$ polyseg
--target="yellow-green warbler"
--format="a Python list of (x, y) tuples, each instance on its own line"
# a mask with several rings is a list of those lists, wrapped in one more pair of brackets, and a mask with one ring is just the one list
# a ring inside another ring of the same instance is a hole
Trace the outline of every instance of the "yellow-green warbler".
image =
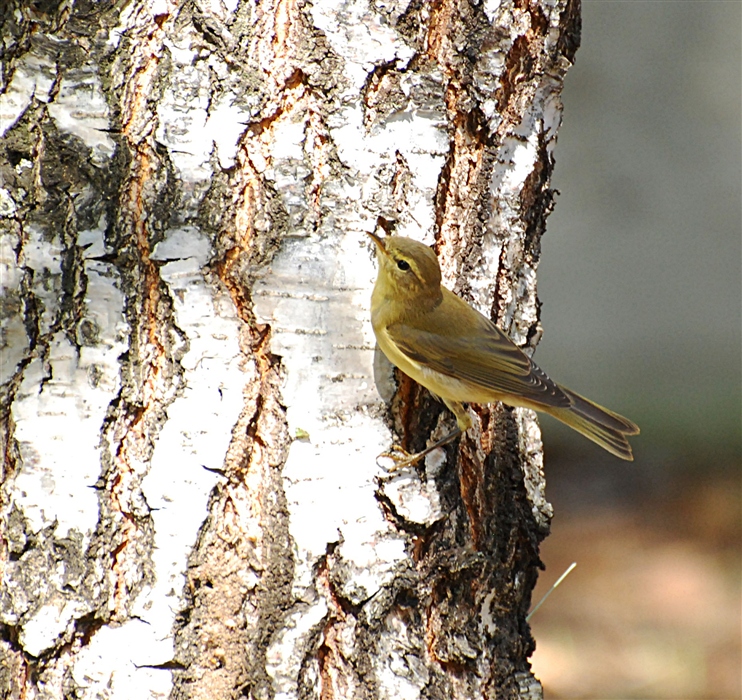
[(487, 403), (500, 401), (511, 406), (519, 406), (548, 413), (622, 459), (631, 461), (634, 457), (626, 436), (639, 434), (639, 428), (631, 421), (592, 402), (553, 381), (537, 366), (489, 319), (441, 285), (441, 272), (435, 253), (426, 245), (405, 237), (389, 236), (383, 239), (374, 234), (367, 234), (375, 241), (379, 268), (371, 302), (372, 325), (380, 348), (391, 362), (406, 374), (438, 396), (455, 415), (458, 427), (455, 431), (421, 453), (396, 459), (397, 467), (412, 464), (434, 449), (449, 442), (471, 426), (471, 419), (462, 402)]

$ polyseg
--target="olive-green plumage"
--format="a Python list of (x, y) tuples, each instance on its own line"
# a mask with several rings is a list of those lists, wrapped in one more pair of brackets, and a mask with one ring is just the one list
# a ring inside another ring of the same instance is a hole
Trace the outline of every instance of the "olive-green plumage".
[[(441, 285), (440, 267), (434, 252), (423, 244), (408, 238), (392, 236), (383, 239), (369, 233), (376, 244), (379, 270), (371, 301), (372, 324), (380, 348), (394, 365), (441, 398), (456, 416), (459, 430), (438, 444), (443, 444), (470, 427), (471, 422), (462, 402), (488, 403), (497, 401), (548, 413), (622, 459), (633, 460), (632, 452), (626, 436), (638, 434), (640, 430), (633, 422), (594, 403), (555, 383), (538, 367), (489, 319)], [(422, 453), (407, 462), (418, 460)]]

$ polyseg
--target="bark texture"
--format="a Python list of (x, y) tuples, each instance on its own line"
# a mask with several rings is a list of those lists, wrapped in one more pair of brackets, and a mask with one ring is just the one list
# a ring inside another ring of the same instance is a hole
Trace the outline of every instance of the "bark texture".
[(536, 281), (540, 239), (554, 194), (550, 188), (562, 82), (579, 42), (579, 0), (505, 1), (242, 0), (8, 2), (0, 9), (3, 42), (0, 105), (0, 257), (3, 291), (0, 309), (0, 433), (2, 441), (0, 640), (0, 696), (11, 698), (539, 698), (542, 692), (527, 663), (534, 644), (525, 619), (552, 510), (544, 498), (540, 433), (533, 413), (499, 407), (472, 407), (476, 425), (465, 438), (415, 471), (387, 474), (375, 459), (397, 436), (412, 450), (451, 427), (451, 418), (429, 395), (376, 357), (367, 311), (375, 264), (363, 232), (382, 227), (435, 245), (447, 285), (491, 316), (526, 350), (540, 338)]

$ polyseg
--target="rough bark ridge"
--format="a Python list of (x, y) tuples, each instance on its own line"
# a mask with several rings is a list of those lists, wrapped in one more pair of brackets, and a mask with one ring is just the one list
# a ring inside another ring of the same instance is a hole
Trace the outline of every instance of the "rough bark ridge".
[(552, 201), (551, 176), (563, 78), (579, 42), (579, 0), (493, 2), (330, 0), (200, 0), (11, 2), (0, 7), (3, 44), (0, 92), (0, 257), (3, 291), (0, 309), (0, 425), (2, 464), (0, 563), (0, 696), (14, 698), (404, 698), (541, 697), (527, 660), (534, 646), (525, 619), (551, 512), (544, 498), (539, 427), (529, 411), (476, 406), (474, 430), (416, 473), (385, 474), (375, 459), (391, 442), (390, 420), (405, 444), (415, 448), (450, 426), (450, 417), (423, 391), (375, 358), (367, 308), (375, 265), (362, 232), (382, 227), (435, 244), (448, 285), (498, 321), (525, 349), (534, 347), (540, 334), (535, 282), (540, 240)]

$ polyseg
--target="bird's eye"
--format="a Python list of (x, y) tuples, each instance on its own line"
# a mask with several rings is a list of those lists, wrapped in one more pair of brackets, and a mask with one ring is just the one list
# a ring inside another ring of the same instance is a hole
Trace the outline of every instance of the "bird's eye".
[(404, 260), (399, 260), (398, 262), (397, 260), (397, 268), (403, 271), (407, 271), (410, 270), (410, 266), (408, 262)]

